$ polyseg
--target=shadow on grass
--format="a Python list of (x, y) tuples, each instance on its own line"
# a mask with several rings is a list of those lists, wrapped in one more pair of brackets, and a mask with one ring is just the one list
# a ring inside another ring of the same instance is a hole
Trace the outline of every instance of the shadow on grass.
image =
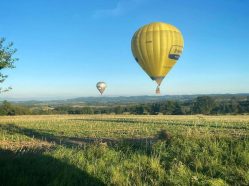
[(105, 185), (100, 180), (90, 175), (82, 170), (67, 163), (59, 160), (47, 155), (44, 155), (40, 152), (37, 153), (33, 152), (21, 152), (17, 153), (12, 151), (0, 149), (0, 185), (9, 186), (24, 185), (22, 186), (30, 185), (34, 186), (39, 185), (43, 186), (46, 185)]
[(66, 147), (83, 147), (88, 144), (99, 144), (106, 145), (116, 150), (121, 150), (125, 152), (130, 151), (140, 151), (138, 152), (149, 154), (151, 151), (152, 144), (158, 140), (156, 137), (144, 138), (124, 138), (120, 139), (108, 138), (104, 138), (78, 137), (56, 136), (56, 135), (42, 131), (38, 130), (20, 127), (14, 124), (6, 124), (4, 125), (0, 125), (0, 130), (5, 130), (7, 133), (12, 134), (20, 134), (36, 139), (52, 143), (59, 145), (62, 145)]
[[(234, 126), (224, 125), (216, 125), (216, 123), (212, 124), (208, 124), (196, 123), (183, 123), (159, 121), (153, 121), (153, 125), (154, 124), (162, 124), (170, 126), (178, 126), (195, 127), (205, 127), (219, 129), (226, 129), (249, 130), (249, 127), (247, 126), (240, 126), (232, 125)], [(70, 119), (68, 120), (79, 121), (88, 121), (97, 122), (95, 121), (102, 122), (119, 123), (132, 123), (130, 124), (139, 123), (137, 122), (144, 124), (151, 124), (152, 122), (150, 121), (143, 121), (131, 119), (99, 119), (93, 118), (95, 119)]]

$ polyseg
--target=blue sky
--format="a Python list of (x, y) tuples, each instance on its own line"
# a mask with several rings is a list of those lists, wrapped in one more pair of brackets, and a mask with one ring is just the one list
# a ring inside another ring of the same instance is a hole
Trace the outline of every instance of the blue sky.
[(143, 25), (151, 22), (160, 21), (172, 24), (179, 28), (184, 36), (185, 44), (183, 54), (178, 62), (164, 80), (161, 86), (162, 94), (236, 93), (249, 92), (249, 1), (245, 0), (142, 0), (100, 0), (96, 1), (68, 0), (44, 0), (40, 1), (28, 0), (23, 1), (15, 0), (1, 0), (0, 23), (0, 37), (4, 37), (9, 41), (13, 41), (18, 51), (15, 56), (20, 58), (15, 69), (5, 71), (9, 76), (5, 83), (0, 86), (12, 86), (13, 90), (0, 96), (4, 98), (31, 99), (37, 98), (44, 99), (65, 98), (83, 96), (99, 96), (95, 86), (97, 81), (105, 81), (108, 85), (105, 95), (109, 96), (144, 95), (154, 95), (156, 84), (142, 71), (133, 58), (130, 48), (131, 37), (136, 30)]

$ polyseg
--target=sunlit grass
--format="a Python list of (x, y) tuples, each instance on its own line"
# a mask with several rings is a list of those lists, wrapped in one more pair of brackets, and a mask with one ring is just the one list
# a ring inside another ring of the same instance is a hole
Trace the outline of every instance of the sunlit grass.
[[(30, 116), (0, 117), (0, 148), (4, 151), (11, 151), (16, 159), (30, 153), (41, 158), (51, 158), (64, 168), (54, 175), (55, 179), (64, 174), (63, 170), (67, 168), (76, 168), (80, 172), (61, 180), (61, 185), (68, 183), (74, 186), (74, 182), (69, 181), (74, 176), (78, 184), (102, 183), (109, 185), (225, 185), (249, 185), (249, 116), (205, 116), (201, 115), (191, 116), (162, 116), (112, 115), (53, 115), (51, 116)], [(81, 171), (92, 176), (86, 178), (89, 182), (82, 182), (81, 178), (77, 176)], [(170, 136), (164, 139), (157, 136), (160, 131), (164, 131)], [(11, 165), (0, 168), (0, 172), (6, 169), (10, 171), (18, 165)], [(6, 180), (12, 175), (7, 173), (0, 178), (5, 179), (6, 185), (13, 183)], [(46, 183), (59, 183), (50, 178)], [(33, 179), (44, 174), (38, 170), (38, 174)], [(28, 177), (24, 182), (30, 184)], [(0, 159), (0, 165), (6, 159)], [(32, 166), (24, 164), (26, 169)]]

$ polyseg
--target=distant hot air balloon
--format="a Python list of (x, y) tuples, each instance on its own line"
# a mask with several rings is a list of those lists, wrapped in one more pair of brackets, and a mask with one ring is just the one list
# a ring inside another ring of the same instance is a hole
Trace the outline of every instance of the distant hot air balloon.
[(135, 59), (142, 68), (151, 78), (151, 79), (156, 81), (158, 85), (156, 91), (158, 95), (160, 92), (160, 85), (165, 76), (167, 75), (170, 70), (175, 64), (179, 58), (183, 50), (184, 40), (183, 42), (183, 37), (180, 31), (175, 27), (169, 24), (161, 22), (153, 22), (155, 23), (148, 24), (144, 26), (137, 30), (133, 36), (131, 43), (132, 52)]
[(96, 85), (97, 88), (101, 94), (102, 95), (105, 90), (107, 86), (105, 82), (98, 82)]

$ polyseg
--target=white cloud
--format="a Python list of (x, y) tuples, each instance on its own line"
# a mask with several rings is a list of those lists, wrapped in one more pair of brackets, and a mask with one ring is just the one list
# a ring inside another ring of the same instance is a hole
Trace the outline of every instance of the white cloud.
[(124, 14), (136, 8), (142, 3), (146, 1), (147, 0), (119, 0), (115, 6), (116, 7), (105, 9), (99, 9), (94, 12), (93, 17), (96, 18), (108, 17), (119, 16)]

